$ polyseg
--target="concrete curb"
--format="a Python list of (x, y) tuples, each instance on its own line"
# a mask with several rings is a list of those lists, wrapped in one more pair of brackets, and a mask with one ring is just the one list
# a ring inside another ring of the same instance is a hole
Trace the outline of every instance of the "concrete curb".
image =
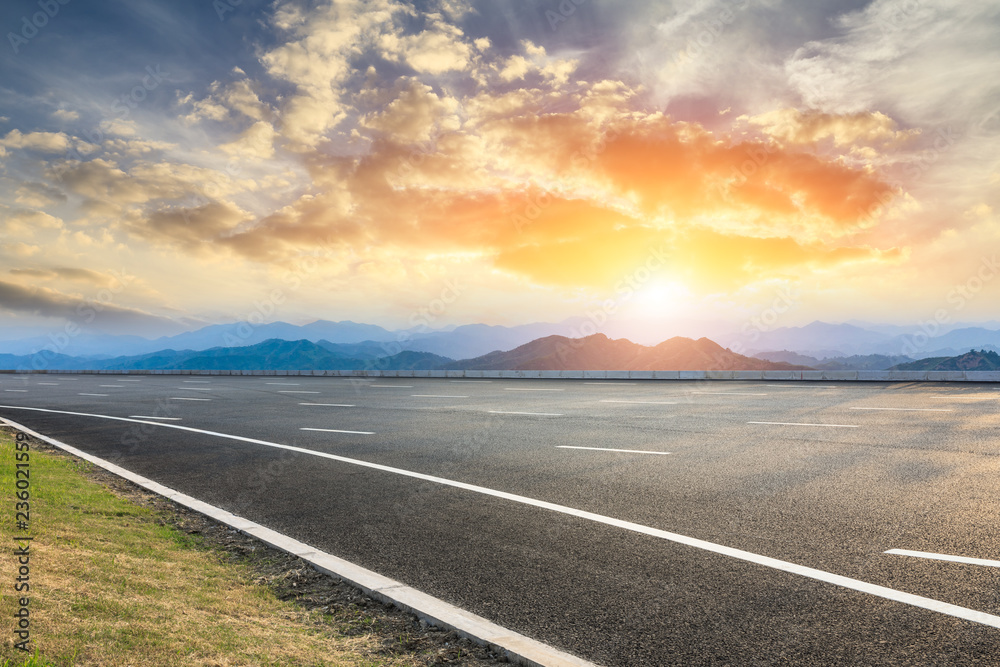
[(577, 370), (551, 371), (466, 371), (292, 370), (36, 370), (29, 371), (0, 370), (0, 374), (28, 375), (33, 374), (66, 375), (138, 375), (253, 376), (289, 376), (379, 378), (425, 378), (544, 379), (691, 380), (752, 380), (797, 381), (956, 382), (1000, 382), (1000, 371), (794, 371), (778, 370), (756, 371), (672, 371), (668, 370), (646, 371), (581, 371)]
[(533, 667), (598, 667), (592, 663), (495, 624), (481, 617), (384, 576), (317, 549), (299, 541), (131, 472), (112, 463), (37, 432), (12, 420), (0, 417), (3, 423), (87, 461), (142, 487), (262, 541), (271, 546), (302, 558), (320, 572), (339, 578), (361, 589), (371, 597), (402, 609), (435, 626), (454, 631), (461, 636), (501, 652), (511, 663)]

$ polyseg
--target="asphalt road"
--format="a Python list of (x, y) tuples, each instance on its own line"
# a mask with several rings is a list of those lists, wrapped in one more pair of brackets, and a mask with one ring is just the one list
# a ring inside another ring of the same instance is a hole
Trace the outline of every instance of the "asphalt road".
[[(40, 376), (0, 379), (0, 414), (128, 469), (424, 591), (529, 636), (603, 665), (940, 664), (1000, 664), (1000, 628), (843, 585), (835, 575), (991, 615), (1000, 616), (1000, 389), (998, 385), (866, 383), (389, 379), (363, 380), (306, 377)], [(77, 415), (65, 411), (129, 418), (264, 440), (518, 495), (519, 499), (206, 433)], [(984, 560), (968, 563), (884, 553), (892, 548)], [(814, 570), (783, 571), (767, 558)]]

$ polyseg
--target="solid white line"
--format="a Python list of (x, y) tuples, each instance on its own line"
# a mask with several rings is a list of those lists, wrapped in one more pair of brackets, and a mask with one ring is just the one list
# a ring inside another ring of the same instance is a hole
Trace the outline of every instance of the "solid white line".
[(597, 667), (591, 663), (495, 624), (484, 618), (384, 576), (332, 555), (263, 526), (165, 486), (9, 420), (0, 418), (5, 423), (162, 496), (311, 563), (320, 572), (336, 577), (356, 586), (376, 599), (387, 602), (424, 620), (507, 654), (513, 662), (561, 667)]
[(171, 397), (167, 400), (174, 400), (197, 401), (210, 401), (213, 399), (204, 398), (182, 397)]
[(615, 403), (638, 404), (647, 404), (670, 405), (676, 405), (678, 402), (664, 401), (660, 401), (618, 400), (604, 399), (599, 402), (606, 403)]
[(783, 425), (804, 426), (834, 427), (851, 428), (858, 428), (858, 425), (848, 425), (828, 424), (806, 423), (793, 423), (777, 422), (755, 421), (748, 421), (747, 424)]
[(645, 454), (666, 455), (670, 454), (670, 452), (662, 452), (643, 450), (620, 449), (604, 448), (591, 447), (573, 446), (556, 446), (557, 448), (574, 449), (584, 450), (616, 452)]
[(26, 393), (29, 390), (19, 389), (6, 389), (3, 391), (10, 392)]
[(124, 386), (122, 385), (99, 385), (99, 387), (106, 388), (121, 388)]
[(887, 554), (901, 555), (936, 560), (937, 560), (992, 567), (1000, 567), (1000, 560), (991, 560), (941, 554), (899, 549), (892, 549), (885, 552)]
[(59, 385), (59, 383), (53, 382), (38, 382), (37, 385), (55, 386)]
[(505, 388), (504, 391), (565, 391), (565, 388)]
[(211, 381), (205, 380), (182, 380), (183, 383), (211, 383)]
[[(646, 526), (553, 503), (457, 481), (299, 447), (190, 427), (104, 415), (8, 405), (0, 405), (2, 409), (22, 410), (106, 419), (120, 421), (151, 424), (166, 428), (188, 431), (300, 453), (431, 482), (507, 500), (619, 528), (764, 566), (906, 604), (1000, 629), (1000, 616), (970, 609), (809, 567)], [(0, 418), (14, 427), (51, 442), (51, 440), (4, 418)]]
[(375, 434), (374, 432), (361, 431), (345, 430), (333, 429), (315, 428), (303, 427), (299, 429), (305, 431), (328, 432), (336, 433), (355, 434), (364, 434), (368, 435)]
[(141, 380), (137, 379), (120, 379), (122, 380), (118, 380), (118, 382), (141, 382)]
[(265, 382), (266, 385), (290, 386), (300, 386), (301, 383), (292, 383), (272, 382)]
[(85, 396), (92, 396), (107, 397), (108, 395), (109, 394), (97, 393), (78, 393), (78, 395)]
[(411, 397), (419, 397), (440, 398), (469, 398), (469, 396), (449, 395), (411, 395)]
[(953, 412), (953, 409), (932, 409), (910, 408), (875, 407), (851, 407), (850, 410), (861, 410), (884, 411), (919, 411), (942, 412)]
[(208, 388), (198, 388), (178, 387), (174, 387), (179, 390), (198, 391), (211, 391), (214, 389)]
[(278, 393), (295, 394), (317, 394), (322, 393), (318, 391), (298, 390), (278, 390)]
[(154, 416), (134, 415), (130, 415), (131, 418), (145, 419), (164, 420), (177, 421), (182, 419), (178, 417), (164, 417)]
[(769, 394), (765, 393), (760, 393), (738, 392), (707, 392), (693, 391), (692, 394), (705, 395), (725, 395), (748, 396), (765, 396)]
[(524, 412), (502, 411), (492, 411), (492, 410), (488, 413), (497, 414), (522, 415), (549, 416), (563, 416), (563, 413), (544, 413)]
[(931, 396), (928, 398), (937, 399), (953, 399), (976, 400), (996, 400), (1000, 397), (992, 396), (970, 396), (957, 395), (953, 396)]
[(304, 406), (318, 406), (339, 407), (355, 407), (355, 404), (336, 404), (314, 403), (299, 403), (299, 405)]

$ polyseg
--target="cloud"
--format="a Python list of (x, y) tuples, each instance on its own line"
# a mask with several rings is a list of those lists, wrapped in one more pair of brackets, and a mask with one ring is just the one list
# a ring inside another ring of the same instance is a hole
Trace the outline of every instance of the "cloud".
[(67, 152), (71, 146), (70, 137), (61, 132), (32, 132), (25, 134), (17, 129), (12, 129), (0, 141), (0, 155), (4, 155), (4, 149), (13, 149), (32, 150), (49, 154), (57, 154)]
[(456, 113), (460, 104), (454, 98), (438, 96), (431, 87), (413, 79), (404, 82), (404, 87), (400, 94), (380, 111), (361, 120), (361, 126), (378, 131), (391, 140), (402, 144), (415, 144), (429, 141), (431, 137), (438, 129), (449, 130), (457, 130), (461, 123)]
[(789, 108), (776, 110), (748, 118), (750, 124), (758, 127), (768, 135), (784, 143), (807, 145), (830, 139), (835, 146), (840, 147), (856, 145), (891, 147), (899, 146), (920, 133), (919, 129), (903, 131), (897, 130), (897, 123), (881, 112), (859, 112), (851, 114), (831, 114), (813, 110), (803, 111)]
[(52, 117), (58, 121), (67, 122), (71, 122), (79, 120), (80, 114), (75, 111), (62, 109), (58, 109), (52, 113)]
[(59, 189), (42, 182), (26, 182), (20, 184), (16, 191), (16, 202), (21, 205), (36, 208), (40, 208), (51, 205), (66, 202), (68, 197)]
[(34, 278), (51, 279), (63, 278), (67, 280), (83, 282), (102, 287), (113, 286), (119, 279), (113, 276), (96, 272), (89, 269), (75, 267), (57, 267), (48, 269), (18, 268), (10, 269), (9, 273), (13, 275), (22, 275)]
[[(45, 317), (68, 320), (90, 329), (120, 333), (147, 334), (175, 331), (179, 328), (173, 321), (143, 311), (114, 304), (116, 292), (109, 289), (90, 298), (69, 295), (50, 289), (35, 287), (26, 287), (0, 280), (0, 308), (14, 312), (28, 313)], [(124, 286), (119, 284), (119, 292)]]

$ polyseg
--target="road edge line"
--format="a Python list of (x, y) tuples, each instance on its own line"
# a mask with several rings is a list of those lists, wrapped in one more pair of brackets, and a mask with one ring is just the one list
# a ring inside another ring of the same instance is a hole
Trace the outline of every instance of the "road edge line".
[(1, 416), (3, 423), (56, 447), (161, 496), (260, 540), (273, 547), (301, 558), (322, 573), (339, 578), (363, 591), (372, 598), (392, 605), (438, 627), (455, 632), (464, 638), (499, 651), (511, 662), (529, 667), (597, 667), (597, 665), (498, 625), (484, 618), (387, 577), (325, 552), (249, 520), (170, 488)]

